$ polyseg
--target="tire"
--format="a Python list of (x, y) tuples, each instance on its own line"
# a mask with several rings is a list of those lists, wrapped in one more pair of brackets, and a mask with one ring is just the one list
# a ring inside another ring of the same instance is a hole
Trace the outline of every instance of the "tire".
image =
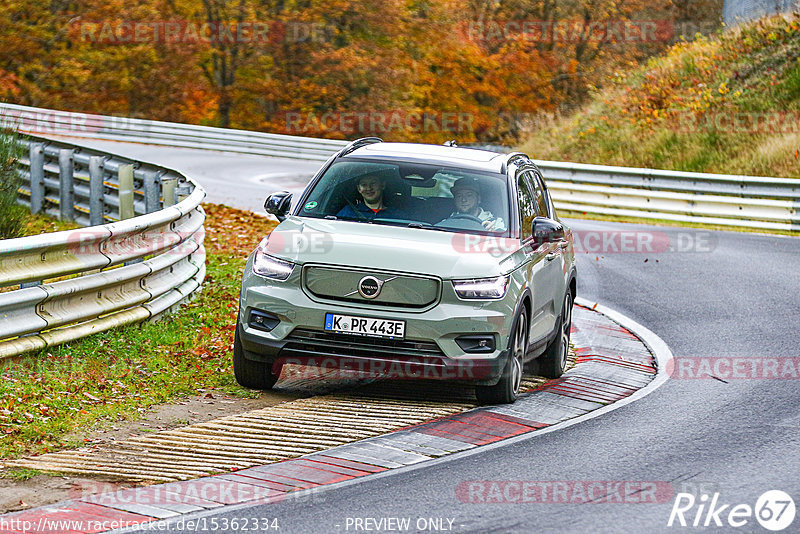
[(258, 390), (268, 390), (272, 389), (278, 379), (280, 372), (273, 374), (273, 362), (262, 362), (250, 360), (245, 357), (245, 353), (240, 340), (238, 326), (235, 332), (233, 355), (233, 367), (236, 380), (242, 387)]
[(558, 323), (558, 332), (556, 336), (547, 347), (544, 352), (538, 359), (538, 374), (547, 378), (553, 379), (561, 377), (565, 370), (568, 356), (573, 304), (572, 295), (568, 288), (566, 293), (561, 316)]
[(509, 354), (500, 379), (497, 384), (490, 386), (476, 386), (476, 397), (481, 404), (510, 404), (516, 401), (519, 394), (523, 371), (524, 357), (527, 349), (528, 337), (528, 324), (527, 311), (523, 305), (515, 322), (509, 345)]

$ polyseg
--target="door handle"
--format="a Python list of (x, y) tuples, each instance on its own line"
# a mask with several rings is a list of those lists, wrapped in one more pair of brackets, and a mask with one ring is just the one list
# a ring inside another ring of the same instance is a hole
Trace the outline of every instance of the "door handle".
[(561, 241), (559, 244), (559, 248), (564, 249), (565, 249), (569, 246), (569, 242), (567, 241)]
[(554, 252), (553, 252), (546, 255), (545, 258), (547, 261), (551, 261), (556, 258), (558, 254)]

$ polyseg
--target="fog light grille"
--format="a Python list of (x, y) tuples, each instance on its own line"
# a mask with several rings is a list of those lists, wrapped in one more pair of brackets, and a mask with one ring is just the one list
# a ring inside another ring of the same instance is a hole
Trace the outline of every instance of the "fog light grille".
[(495, 351), (495, 336), (491, 334), (481, 334), (479, 335), (466, 335), (460, 336), (455, 339), (456, 342), (463, 351), (467, 353), (490, 353)]
[(272, 314), (256, 310), (251, 310), (248, 323), (251, 328), (269, 332), (274, 329), (280, 322), (279, 318)]

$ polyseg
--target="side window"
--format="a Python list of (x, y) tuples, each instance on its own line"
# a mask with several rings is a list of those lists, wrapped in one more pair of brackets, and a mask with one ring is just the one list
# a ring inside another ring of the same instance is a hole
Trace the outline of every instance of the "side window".
[(545, 190), (540, 177), (537, 173), (529, 172), (529, 177), (534, 187), (534, 193), (535, 201), (539, 215), (545, 217), (550, 217)]
[(521, 220), (521, 232), (522, 240), (529, 239), (532, 235), (532, 226), (533, 220), (537, 215), (534, 198), (527, 180), (524, 173), (520, 173), (517, 178), (519, 211)]
[(556, 219), (556, 215), (555, 208), (553, 203), (552, 198), (543, 178), (539, 173), (536, 173), (537, 180), (541, 187), (544, 192), (545, 200), (547, 205), (548, 211), (548, 216), (552, 219)]

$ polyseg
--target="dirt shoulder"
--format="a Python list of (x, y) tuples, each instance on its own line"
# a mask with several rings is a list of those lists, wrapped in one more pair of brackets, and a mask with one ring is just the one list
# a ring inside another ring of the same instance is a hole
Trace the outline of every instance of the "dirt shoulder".
[[(85, 443), (87, 448), (94, 448), (113, 441), (207, 421), (224, 416), (237, 414), (270, 406), (297, 399), (300, 395), (276, 391), (263, 392), (258, 398), (243, 398), (226, 395), (216, 390), (207, 390), (201, 395), (188, 397), (175, 402), (156, 406), (143, 414), (141, 419), (133, 421), (120, 421), (109, 427), (74, 432), (68, 437)], [(37, 474), (15, 470), (0, 470), (0, 510), (0, 514), (36, 507), (95, 493), (100, 490), (123, 489), (137, 484), (99, 477), (87, 478), (46, 474)], [(32, 475), (30, 478), (20, 479)]]

